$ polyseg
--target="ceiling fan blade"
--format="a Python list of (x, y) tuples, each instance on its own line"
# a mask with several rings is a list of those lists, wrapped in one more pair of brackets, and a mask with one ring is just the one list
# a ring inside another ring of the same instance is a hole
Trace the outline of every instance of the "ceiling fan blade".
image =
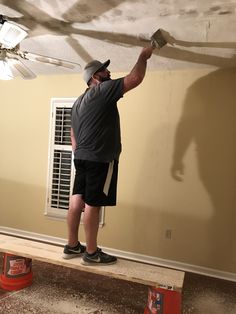
[(24, 64), (21, 61), (16, 58), (9, 58), (7, 61), (9, 65), (13, 70), (17, 70), (17, 72), (21, 75), (23, 79), (32, 79), (36, 78), (36, 75)]
[(25, 52), (24, 50), (23, 55), (24, 53), (24, 58), (29, 60), (34, 61), (41, 62), (54, 65), (57, 66), (61, 66), (66, 68), (73, 69), (77, 67), (81, 68), (81, 65), (77, 63), (72, 62), (56, 58), (54, 58), (37, 54), (33, 53)]

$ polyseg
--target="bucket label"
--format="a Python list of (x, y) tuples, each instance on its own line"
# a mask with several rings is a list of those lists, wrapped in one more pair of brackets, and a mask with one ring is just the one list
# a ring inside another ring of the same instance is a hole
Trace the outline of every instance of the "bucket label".
[(31, 272), (31, 267), (32, 261), (31, 259), (17, 256), (7, 256), (6, 261), (6, 267), (5, 272), (6, 277), (13, 278), (19, 277), (29, 273)]
[(163, 303), (164, 295), (157, 290), (158, 289), (153, 288), (149, 288), (148, 293), (148, 303), (147, 305), (148, 313), (153, 314), (162, 314), (163, 312)]

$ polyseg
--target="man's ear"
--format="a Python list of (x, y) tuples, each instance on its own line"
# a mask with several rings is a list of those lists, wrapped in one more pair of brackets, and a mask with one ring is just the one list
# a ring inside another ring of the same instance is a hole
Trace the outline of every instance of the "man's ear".
[(95, 73), (92, 77), (93, 79), (100, 82), (100, 75), (99, 75)]

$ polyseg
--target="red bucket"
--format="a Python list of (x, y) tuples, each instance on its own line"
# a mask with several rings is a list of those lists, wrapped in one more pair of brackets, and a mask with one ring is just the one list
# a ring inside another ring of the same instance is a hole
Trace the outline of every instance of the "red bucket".
[(31, 259), (7, 253), (3, 253), (3, 261), (2, 274), (0, 277), (0, 284), (3, 289), (10, 291), (19, 290), (29, 286), (32, 284), (32, 280), (33, 276), (32, 271), (32, 261)]
[(177, 291), (155, 287), (149, 287), (148, 292), (148, 302), (146, 307), (144, 311), (144, 314), (180, 314), (181, 312), (181, 292)]

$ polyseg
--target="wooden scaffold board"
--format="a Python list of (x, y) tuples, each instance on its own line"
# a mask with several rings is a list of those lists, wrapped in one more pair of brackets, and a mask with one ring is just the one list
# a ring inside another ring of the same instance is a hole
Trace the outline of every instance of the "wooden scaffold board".
[(7, 235), (0, 234), (0, 252), (13, 254), (18, 256), (22, 256), (48, 263), (59, 265), (79, 270), (111, 277), (123, 280), (135, 282), (150, 286), (158, 287), (159, 286), (168, 287), (176, 291), (182, 292), (184, 277), (184, 272), (167, 268), (132, 261), (119, 258), (117, 264), (102, 266), (85, 266), (81, 264), (81, 258), (75, 258), (67, 260), (62, 258), (62, 247), (58, 246), (16, 237)]

